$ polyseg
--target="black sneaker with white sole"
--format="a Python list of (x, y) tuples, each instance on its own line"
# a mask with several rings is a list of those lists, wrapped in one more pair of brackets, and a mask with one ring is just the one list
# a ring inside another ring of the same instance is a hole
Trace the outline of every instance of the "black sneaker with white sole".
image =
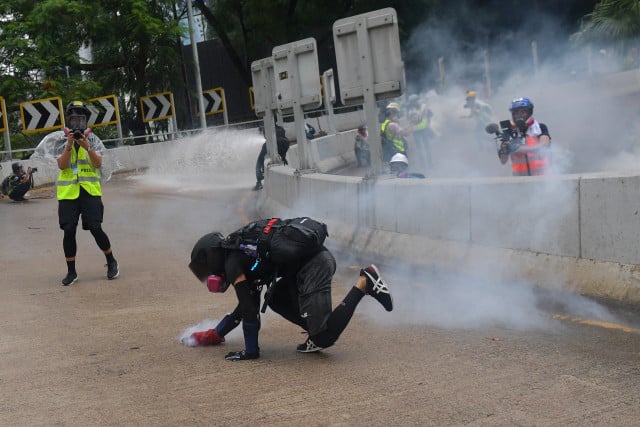
[(72, 284), (77, 281), (77, 279), (78, 277), (76, 272), (68, 272), (66, 276), (61, 281), (63, 286), (67, 286)]
[(107, 277), (109, 280), (113, 280), (119, 276), (119, 267), (117, 261), (113, 260), (115, 261), (107, 263)]
[(316, 345), (314, 344), (312, 340), (308, 338), (304, 343), (298, 345), (296, 349), (299, 352), (303, 353), (307, 353), (316, 352), (322, 350), (323, 348)]
[(372, 264), (360, 271), (360, 275), (365, 276), (367, 281), (366, 289), (365, 293), (372, 296), (374, 298), (389, 312), (393, 310), (393, 301), (388, 286), (383, 280), (377, 267)]

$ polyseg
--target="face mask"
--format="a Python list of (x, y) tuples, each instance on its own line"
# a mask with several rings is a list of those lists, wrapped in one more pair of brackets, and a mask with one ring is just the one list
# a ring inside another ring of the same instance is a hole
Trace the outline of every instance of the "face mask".
[(215, 293), (221, 293), (225, 292), (228, 287), (228, 283), (224, 279), (224, 278), (219, 276), (213, 275), (209, 275), (207, 278), (207, 287), (210, 292)]

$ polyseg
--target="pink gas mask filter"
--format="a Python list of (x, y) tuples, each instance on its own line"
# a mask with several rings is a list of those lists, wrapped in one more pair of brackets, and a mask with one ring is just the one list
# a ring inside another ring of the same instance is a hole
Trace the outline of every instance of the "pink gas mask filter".
[(207, 287), (210, 292), (215, 293), (222, 293), (226, 291), (228, 287), (228, 283), (223, 279), (225, 278), (220, 276), (214, 275), (209, 275), (207, 278)]

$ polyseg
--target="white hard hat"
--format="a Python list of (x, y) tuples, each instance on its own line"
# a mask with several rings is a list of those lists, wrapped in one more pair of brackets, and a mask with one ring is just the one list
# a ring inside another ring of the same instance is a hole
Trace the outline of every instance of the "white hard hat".
[(405, 164), (408, 165), (408, 159), (405, 154), (399, 153), (397, 153), (391, 158), (390, 163), (400, 162)]

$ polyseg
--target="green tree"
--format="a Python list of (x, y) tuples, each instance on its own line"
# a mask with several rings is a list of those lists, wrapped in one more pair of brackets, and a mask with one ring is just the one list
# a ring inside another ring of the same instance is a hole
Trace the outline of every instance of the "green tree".
[(640, 37), (640, 0), (602, 0), (597, 4), (592, 12), (584, 16), (581, 23), (580, 30), (573, 35), (572, 39), (578, 43), (587, 44), (591, 43), (600, 44), (612, 44), (621, 46), (622, 48), (631, 41), (636, 42)]
[[(146, 94), (169, 89), (179, 78), (177, 68), (180, 37), (183, 30), (179, 25), (174, 1), (165, 0), (103, 0), (99, 2), (91, 0), (46, 0), (42, 1), (4, 0), (0, 6), (0, 14), (3, 18), (0, 33), (0, 68), (3, 72), (0, 88), (0, 92), (5, 98), (13, 123), (17, 123), (18, 102), (52, 96), (61, 96), (64, 102), (74, 99), (84, 99), (113, 93), (126, 99), (123, 114), (125, 130), (132, 130), (135, 135), (144, 132), (138, 112), (139, 98)], [(81, 58), (78, 51), (85, 53), (87, 57)]]

